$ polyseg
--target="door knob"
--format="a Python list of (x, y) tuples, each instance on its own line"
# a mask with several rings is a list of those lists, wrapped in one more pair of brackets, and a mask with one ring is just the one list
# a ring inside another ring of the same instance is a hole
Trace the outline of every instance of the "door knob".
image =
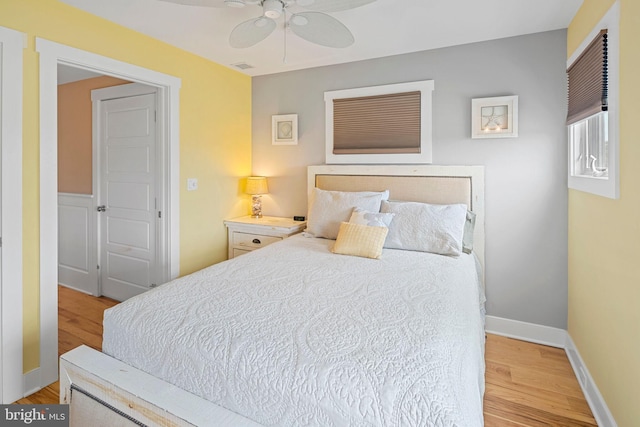
[(104, 205), (100, 205), (102, 206), (98, 206), (97, 209), (98, 212), (105, 212), (106, 210), (106, 206)]

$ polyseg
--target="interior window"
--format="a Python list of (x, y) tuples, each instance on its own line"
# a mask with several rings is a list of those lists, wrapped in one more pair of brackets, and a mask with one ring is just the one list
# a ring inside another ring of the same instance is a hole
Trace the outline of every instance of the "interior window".
[(568, 142), (568, 188), (614, 199), (619, 198), (619, 15), (619, 5), (617, 1), (584, 40), (567, 62), (568, 90), (567, 138)]
[(608, 112), (604, 111), (594, 115), (573, 124), (569, 125), (569, 138), (571, 151), (570, 156), (572, 160), (572, 165), (571, 175), (576, 176), (600, 178), (608, 179), (609, 159), (609, 153)]

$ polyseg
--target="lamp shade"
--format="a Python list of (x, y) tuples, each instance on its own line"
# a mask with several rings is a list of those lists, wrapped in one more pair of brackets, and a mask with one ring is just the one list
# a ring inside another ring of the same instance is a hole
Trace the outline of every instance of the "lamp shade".
[(268, 192), (267, 180), (266, 177), (251, 176), (247, 178), (245, 193), (253, 195), (267, 194)]

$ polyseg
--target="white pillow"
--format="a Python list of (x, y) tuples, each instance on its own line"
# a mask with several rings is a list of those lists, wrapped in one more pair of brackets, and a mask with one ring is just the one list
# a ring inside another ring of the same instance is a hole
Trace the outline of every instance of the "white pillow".
[(395, 214), (393, 213), (388, 213), (372, 212), (356, 207), (353, 210), (353, 211), (349, 220), (349, 223), (353, 223), (361, 225), (384, 227), (388, 228)]
[(355, 206), (369, 211), (379, 212), (381, 202), (383, 197), (388, 198), (388, 191), (382, 192), (352, 192), (330, 191), (314, 188), (311, 199), (308, 215), (306, 232), (315, 237), (320, 237), (332, 239), (336, 239), (341, 222), (347, 222)]
[(465, 204), (442, 205), (435, 205), (413, 202), (391, 202), (383, 201), (380, 212), (396, 214), (390, 226), (384, 247), (391, 248), (428, 252), (445, 255), (457, 256), (461, 254), (463, 234), (466, 218), (467, 208)]

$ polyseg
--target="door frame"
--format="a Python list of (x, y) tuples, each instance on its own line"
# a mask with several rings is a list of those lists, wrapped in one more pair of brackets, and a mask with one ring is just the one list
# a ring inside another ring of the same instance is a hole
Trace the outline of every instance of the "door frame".
[(2, 235), (0, 287), (1, 316), (0, 323), (0, 403), (5, 404), (11, 403), (24, 396), (23, 391), (23, 282), (22, 201), (23, 87), (23, 51), (26, 47), (26, 34), (0, 26), (1, 83), (0, 130), (1, 192), (0, 228)]
[[(132, 83), (91, 90), (92, 110), (92, 175), (93, 210), (95, 221), (94, 233), (93, 235), (95, 244), (94, 253), (95, 258), (101, 270), (99, 271), (96, 285), (97, 295), (103, 295), (101, 277), (103, 265), (101, 265), (102, 247), (103, 237), (100, 233), (101, 228), (100, 217), (97, 211), (97, 206), (103, 203), (101, 192), (101, 171), (100, 158), (102, 138), (100, 123), (102, 111), (101, 102), (109, 100), (149, 94), (156, 94), (156, 111), (158, 111), (159, 100), (157, 87), (139, 83)], [(161, 283), (167, 280), (155, 279), (160, 278), (166, 279), (166, 275), (158, 271), (162, 267), (165, 254), (161, 252), (165, 245), (160, 243), (165, 241), (165, 228), (156, 226), (153, 231), (156, 236), (155, 254), (156, 262), (156, 270), (153, 274), (154, 280)], [(160, 207), (164, 205), (165, 194), (160, 183), (164, 182), (164, 168), (162, 168), (162, 150), (157, 149), (155, 159), (156, 172), (154, 177), (156, 189), (157, 202)], [(160, 136), (164, 125), (164, 118), (163, 114), (157, 114), (156, 125), (156, 143), (161, 140)]]
[(61, 64), (152, 86), (158, 87), (159, 114), (165, 117), (164, 126), (159, 137), (163, 154), (162, 165), (165, 171), (162, 190), (167, 195), (162, 208), (167, 215), (164, 223), (166, 240), (163, 244), (164, 250), (163, 275), (169, 280), (179, 276), (179, 92), (182, 80), (176, 77), (40, 38), (36, 38), (36, 50), (39, 54), (40, 114), (40, 293), (40, 366), (37, 376), (32, 381), (43, 387), (58, 380), (58, 336), (57, 259), (58, 231), (57, 202), (57, 65)]

